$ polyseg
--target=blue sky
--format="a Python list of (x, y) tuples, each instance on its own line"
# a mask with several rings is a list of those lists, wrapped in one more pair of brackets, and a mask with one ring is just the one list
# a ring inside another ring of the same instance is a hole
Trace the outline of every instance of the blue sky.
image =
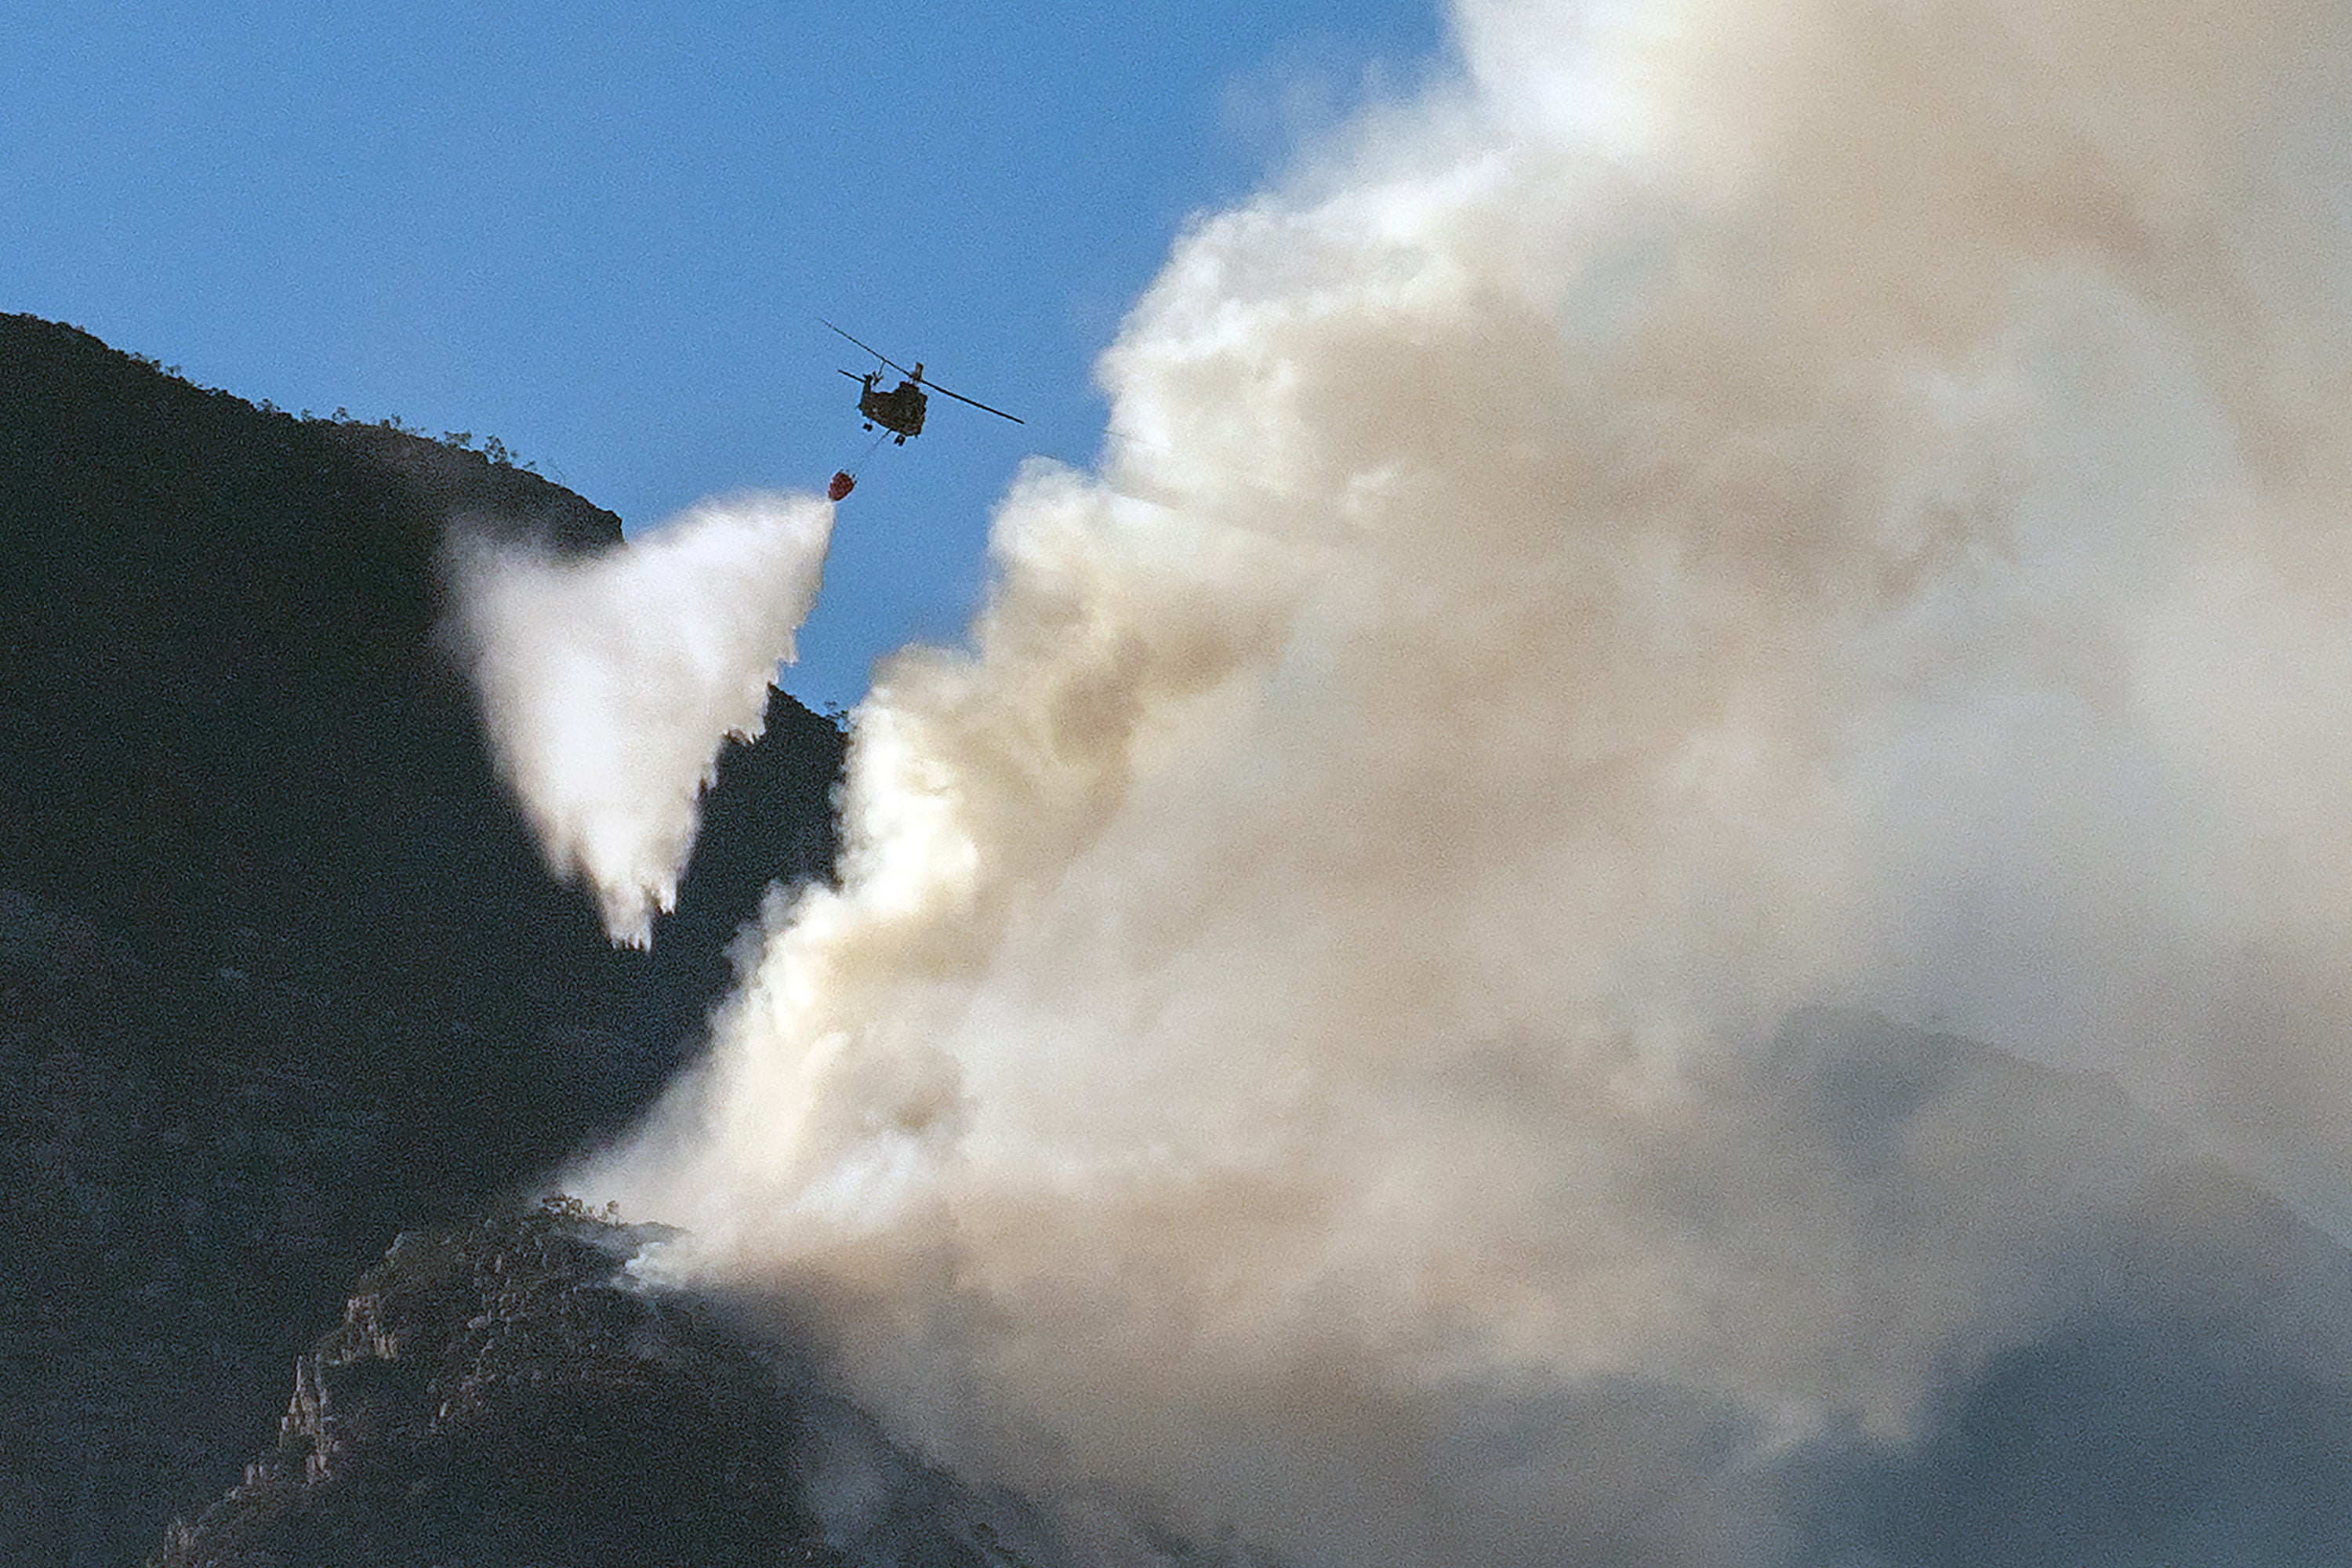
[(773, 5), (194, 4), (17, 0), (0, 39), (0, 308), (67, 321), (255, 401), (489, 436), (642, 530), (707, 495), (749, 487), (814, 487), (866, 449), (841, 369), (871, 364), (817, 323), (824, 316), (952, 388), (1025, 416), (1025, 428), (941, 405), (919, 443), (877, 454), (845, 510), (826, 585), (784, 684), (814, 706), (856, 701), (874, 657), (910, 638), (957, 641), (982, 584), (988, 510), (1025, 454), (1091, 463), (1104, 424), (1090, 366), (1191, 213), (1244, 196), (1296, 148), (1365, 97), (1407, 93), (1444, 59), (1444, 19), (1425, 0), (1295, 0), (1277, 7), (1189, 3), (1113, 9), (1055, 4)]

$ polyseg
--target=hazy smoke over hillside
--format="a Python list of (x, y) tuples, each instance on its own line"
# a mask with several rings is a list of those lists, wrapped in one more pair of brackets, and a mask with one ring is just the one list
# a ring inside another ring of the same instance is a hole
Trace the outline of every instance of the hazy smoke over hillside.
[(557, 874), (586, 882), (614, 941), (646, 944), (656, 912), (670, 910), (696, 834), (699, 796), (728, 736), (758, 737), (775, 667), (795, 658), (795, 637), (818, 591), (833, 520), (832, 507), (813, 498), (752, 494), (706, 502), (623, 548), (590, 560), (557, 560), (532, 549), (498, 546), (459, 531), (449, 565), (458, 609), (457, 635), (469, 659), (502, 767)]
[[(1224, 1524), (1299, 1563), (1769, 1562), (1831, 1554), (1843, 1524), (1791, 1515), (1787, 1479), (1809, 1453), (1936, 1454), (1968, 1381), (2130, 1271), (2085, 1261), (2091, 1214), (2124, 1213), (2182, 1253), (2226, 1243), (2166, 1187), (2181, 1153), (2084, 1089), (2040, 1097), (1796, 1007), (1857, 1005), (2120, 1079), (2342, 1230), (2352, 974), (2352, 47), (2334, 5), (2149, 3), (1462, 4), (1459, 76), (1376, 114), (1291, 185), (1189, 232), (1102, 365), (1119, 433), (1100, 478), (1034, 468), (995, 520), (996, 581), (970, 655), (911, 649), (887, 665), (856, 722), (845, 887), (807, 895), (722, 1028), (707, 1071), (586, 1185), (698, 1233), (688, 1267), (830, 1313), (845, 1375), (903, 1431), (972, 1470), (1068, 1498), (1154, 1488), (1188, 1528)], [(2345, 1301), (2303, 1319), (2292, 1376), (2340, 1384)], [(1969, 1561), (1950, 1540), (1895, 1552), (1861, 1527), (1846, 1560)], [(2264, 1359), (2230, 1387), (2288, 1388)]]

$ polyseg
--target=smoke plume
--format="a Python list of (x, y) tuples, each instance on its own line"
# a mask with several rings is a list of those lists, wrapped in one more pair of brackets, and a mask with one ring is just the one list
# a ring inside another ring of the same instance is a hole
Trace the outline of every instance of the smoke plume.
[(2316, 3), (1460, 0), (1457, 69), (1415, 101), (1373, 110), (1281, 187), (1191, 228), (1099, 366), (1118, 433), (1097, 476), (1034, 466), (994, 517), (992, 587), (967, 652), (908, 648), (886, 665), (856, 720), (843, 883), (798, 902), (689, 1083), (582, 1188), (693, 1230), (667, 1264), (819, 1325), (849, 1386), (923, 1451), (1052, 1500), (1069, 1560), (1140, 1560), (1136, 1519), (1307, 1563), (2313, 1561), (2313, 1519), (2346, 1523), (2345, 1465), (2318, 1436), (2347, 1410), (2352, 1304), (2315, 1235), (2199, 1161), (2215, 1152), (2342, 1234), (2352, 1227), (2352, 46), (2340, 8)]
[(728, 736), (756, 739), (763, 724), (769, 688), (778, 664), (795, 658), (794, 638), (819, 589), (833, 520), (832, 507), (810, 497), (753, 494), (704, 502), (651, 533), (594, 559), (565, 560), (457, 530), (449, 559), (459, 637), (471, 667), (500, 765), (556, 874), (587, 884), (614, 942), (646, 946), (656, 912), (670, 910), (698, 828), (699, 799)]

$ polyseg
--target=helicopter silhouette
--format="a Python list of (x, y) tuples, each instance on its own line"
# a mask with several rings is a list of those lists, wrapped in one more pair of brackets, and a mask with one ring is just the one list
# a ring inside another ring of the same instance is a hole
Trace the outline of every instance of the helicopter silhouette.
[[(923, 431), (929, 393), (936, 393), (1018, 424), (1025, 424), (1020, 417), (932, 383), (925, 382), (923, 363), (916, 362), (910, 371), (827, 321), (821, 323), (877, 359), (880, 368), (863, 374), (845, 370), (840, 373), (861, 382), (859, 410), (869, 430), (878, 426), (902, 445)], [(886, 369), (898, 371), (903, 378), (894, 389), (878, 386)]]

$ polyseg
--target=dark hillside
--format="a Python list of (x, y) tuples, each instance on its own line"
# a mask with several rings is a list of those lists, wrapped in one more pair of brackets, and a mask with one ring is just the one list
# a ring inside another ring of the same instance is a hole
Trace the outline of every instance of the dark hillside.
[[(469, 693), (433, 647), (436, 557), (446, 512), (463, 506), (584, 551), (618, 542), (619, 521), (532, 476), (383, 427), (299, 420), (185, 384), (68, 330), (12, 318), (0, 347), (0, 506), (9, 557), (0, 574), (7, 701), (0, 720), (0, 864), (22, 891), (205, 970), (271, 968), (255, 943), (298, 948), (314, 980), (331, 931), (370, 933), (358, 971), (332, 978), (406, 1008), (421, 994), (501, 978), (540, 932), (577, 940), (591, 929), (583, 902), (534, 884), (532, 847), (488, 780)], [(436, 952), (466, 936), (496, 943), (467, 973)], [(280, 1043), (250, 1037), (215, 1044), (239, 1057), (269, 1059)], [(465, 909), (484, 895), (508, 903), (507, 918), (480, 919)]]
[(841, 735), (779, 692), (761, 745), (730, 748), (711, 805), (712, 832), (651, 955), (610, 948), (585, 896), (551, 881), (492, 767), (467, 681), (442, 647), (436, 563), (450, 516), (572, 552), (615, 547), (619, 520), (533, 473), (386, 426), (299, 417), (194, 386), (71, 328), (0, 316), (0, 1060), (7, 1241), (0, 1292), (0, 1561), (34, 1564), (137, 1561), (172, 1515), (220, 1490), (274, 1420), (285, 1369), (394, 1230), (527, 1184), (568, 1151), (626, 1121), (671, 1070), (728, 979), (724, 946), (769, 884), (827, 873)]

